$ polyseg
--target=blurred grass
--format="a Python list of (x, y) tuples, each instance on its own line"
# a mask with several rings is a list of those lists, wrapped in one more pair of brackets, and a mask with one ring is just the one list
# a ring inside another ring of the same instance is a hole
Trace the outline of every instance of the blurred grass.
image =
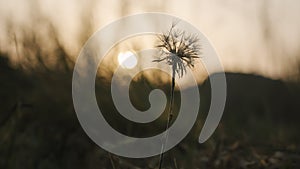
[[(11, 37), (7, 43), (15, 53), (15, 56), (10, 56), (6, 53), (0, 53), (0, 169), (33, 169), (72, 169), (91, 168), (108, 169), (112, 168), (111, 159), (117, 169), (131, 168), (156, 168), (158, 161), (158, 156), (144, 159), (131, 159), (114, 156), (110, 159), (108, 153), (97, 146), (83, 131), (78, 121), (73, 108), (71, 90), (72, 69), (74, 65), (71, 55), (65, 50), (70, 44), (63, 43), (54, 24), (38, 9), (36, 2), (32, 1), (30, 24), (21, 24), (15, 25), (8, 16), (6, 22), (7, 35)], [(300, 98), (300, 63), (296, 72), (298, 81), (287, 81), (273, 80), (256, 75), (236, 73), (227, 73), (228, 91), (228, 96), (224, 114), (221, 123), (212, 137), (205, 144), (199, 144), (197, 140), (206, 117), (210, 104), (210, 85), (208, 79), (199, 87), (201, 98), (201, 105), (198, 118), (191, 132), (180, 144), (166, 153), (164, 167), (177, 169), (212, 168), (275, 168), (299, 168), (300, 154), (300, 126), (299, 122), (300, 112), (299, 104)], [(107, 120), (116, 130), (128, 135), (138, 137), (146, 137), (160, 133), (164, 130), (166, 119), (166, 113), (150, 124), (141, 124), (130, 122), (121, 116), (113, 105), (110, 92), (110, 81), (105, 78), (112, 76), (111, 70), (104, 70), (105, 76), (100, 75), (95, 84), (97, 101)], [(163, 83), (151, 83), (141, 72), (130, 85), (130, 94), (133, 105), (140, 110), (145, 110), (149, 108), (148, 97), (149, 92), (155, 88), (162, 89), (169, 97), (170, 85)], [(83, 26), (77, 43), (80, 47), (93, 32), (90, 18), (92, 10), (88, 7), (79, 21)], [(175, 94), (175, 116), (180, 106), (180, 99), (178, 90)], [(263, 17), (263, 29), (268, 31), (272, 28)], [(265, 40), (272, 44), (270, 32), (265, 32)], [(276, 54), (276, 46), (270, 46), (269, 50), (273, 50), (274, 55), (282, 57), (282, 53)], [(77, 49), (72, 49), (74, 53), (78, 53)], [(15, 58), (14, 62), (6, 58)], [(267, 11), (263, 8), (262, 12)]]
[[(166, 153), (165, 168), (175, 168), (175, 164), (180, 168), (298, 168), (300, 159), (299, 143), (300, 139), (299, 132), (299, 110), (300, 90), (299, 83), (289, 83), (265, 78), (260, 76), (235, 73), (227, 73), (228, 95), (225, 111), (221, 123), (211, 139), (203, 144), (198, 144), (197, 139), (209, 108), (210, 92), (209, 80), (199, 86), (201, 97), (201, 105), (199, 114), (196, 124), (188, 136), (178, 145), (173, 149)], [(30, 72), (12, 66), (3, 53), (0, 59), (0, 96), (1, 100), (0, 113), (0, 168), (10, 169), (21, 168), (49, 168), (53, 169), (58, 168), (112, 168), (108, 153), (103, 150), (93, 143), (84, 132), (78, 122), (73, 108), (71, 92), (71, 81), (72, 73), (71, 69), (36, 69)], [(110, 92), (110, 82), (100, 77), (96, 83), (96, 91), (98, 102), (105, 117), (114, 128), (125, 134), (138, 137), (147, 137), (161, 132), (164, 128), (166, 117), (166, 113), (156, 120), (148, 124), (139, 124), (131, 122), (119, 115), (112, 103)], [(153, 84), (140, 74), (131, 85), (130, 92), (131, 100), (138, 109), (145, 110), (150, 106), (147, 99), (150, 91), (155, 88), (161, 88), (167, 95), (170, 90), (168, 84)], [(130, 159), (113, 156), (113, 160), (117, 168), (153, 168), (157, 165), (158, 157), (142, 159)], [(178, 110), (180, 101), (179, 92), (175, 93), (175, 115)]]

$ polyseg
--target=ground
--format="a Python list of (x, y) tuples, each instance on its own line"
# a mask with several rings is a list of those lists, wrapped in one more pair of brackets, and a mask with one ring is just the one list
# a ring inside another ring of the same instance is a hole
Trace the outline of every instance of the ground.
[[(131, 168), (157, 168), (159, 156), (142, 159), (130, 159), (110, 154), (99, 147), (85, 134), (78, 121), (72, 104), (71, 85), (72, 71), (48, 70), (38, 70), (27, 72), (20, 68), (12, 66), (5, 57), (0, 57), (0, 97), (1, 101), (0, 112), (0, 168), (15, 169), (19, 168), (28, 169), (36, 168), (41, 169), (92, 168), (106, 169), (114, 168), (119, 169)], [(300, 167), (299, 126), (297, 119), (299, 119), (299, 109), (298, 105), (300, 92), (298, 83), (291, 83), (268, 79), (260, 76), (235, 73), (227, 73), (228, 87), (228, 98), (222, 120), (213, 136), (203, 144), (199, 144), (197, 140), (209, 107), (210, 89), (208, 80), (199, 86), (203, 103), (197, 121), (189, 135), (179, 144), (165, 154), (163, 168), (188, 169), (219, 168), (217, 169), (230, 168), (254, 169), (261, 168), (283, 169)], [(166, 114), (147, 126), (129, 122), (118, 115), (111, 101), (109, 82), (98, 79), (96, 86), (97, 98), (100, 106), (104, 104), (103, 111), (106, 118), (114, 128), (126, 134), (134, 136), (147, 136), (156, 134), (163, 131), (166, 119)], [(140, 109), (144, 109), (148, 107), (147, 94), (153, 88), (158, 87), (164, 90), (167, 95), (170, 90), (168, 84), (158, 85), (153, 84), (145, 79), (139, 78), (141, 80), (134, 82), (131, 86), (132, 97), (139, 97), (140, 99), (132, 98), (133, 104)], [(178, 90), (175, 94), (175, 105), (179, 105)]]

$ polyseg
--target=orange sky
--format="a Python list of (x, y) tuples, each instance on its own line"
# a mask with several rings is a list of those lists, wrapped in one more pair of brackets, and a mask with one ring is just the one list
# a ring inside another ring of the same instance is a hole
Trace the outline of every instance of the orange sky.
[[(44, 31), (43, 23), (37, 22), (40, 15), (48, 19), (53, 23), (59, 36), (59, 40), (67, 51), (69, 55), (76, 57), (83, 43), (82, 31), (89, 27), (91, 32), (86, 33), (90, 35), (99, 28), (123, 16), (143, 12), (163, 12), (168, 13), (183, 19), (194, 25), (208, 37), (218, 52), (226, 71), (234, 71), (255, 73), (274, 78), (281, 78), (287, 75), (293, 76), (300, 62), (300, 1), (296, 0), (264, 0), (254, 0), (250, 1), (230, 0), (226, 1), (222, 0), (189, 0), (185, 1), (177, 0), (161, 0), (142, 1), (138, 0), (80, 1), (62, 0), (46, 0), (36, 3), (32, 0), (25, 1), (17, 0), (0, 0), (0, 50), (6, 52), (10, 53), (13, 58), (16, 54), (14, 44), (12, 38), (12, 32), (16, 34), (19, 40), (22, 40), (22, 29), (30, 29), (44, 35)], [(51, 49), (51, 45), (45, 41), (45, 48)], [(13, 28), (7, 26), (9, 22)]]

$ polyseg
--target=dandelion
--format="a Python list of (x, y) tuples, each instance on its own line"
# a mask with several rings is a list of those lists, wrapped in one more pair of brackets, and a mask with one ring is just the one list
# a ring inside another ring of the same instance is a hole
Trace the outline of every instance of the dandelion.
[(182, 31), (178, 29), (174, 29), (176, 25), (176, 24), (173, 23), (170, 29), (167, 33), (159, 34), (158, 36), (159, 44), (156, 46), (159, 50), (159, 58), (155, 60), (153, 60), (153, 62), (157, 62), (166, 61), (167, 64), (172, 66), (172, 76), (175, 77), (176, 72), (180, 78), (181, 77), (187, 72), (186, 71), (186, 67), (194, 67), (196, 57), (197, 58), (199, 58), (200, 53), (199, 52), (201, 48), (198, 36), (193, 34), (188, 34), (184, 31)]
[[(176, 73), (180, 79), (186, 72), (187, 67), (194, 68), (195, 60), (200, 57), (200, 51), (201, 47), (199, 41), (200, 41), (197, 35), (193, 34), (188, 34), (184, 31), (175, 28), (177, 23), (173, 23), (170, 29), (167, 33), (159, 34), (158, 37), (158, 45), (156, 46), (159, 50), (159, 58), (152, 62), (160, 62), (164, 61), (171, 66), (172, 70), (172, 80), (171, 89), (170, 104), (168, 118), (166, 127), (166, 131), (168, 129), (173, 117), (173, 113), (172, 110), (174, 97), (175, 79)], [(168, 131), (165, 137), (165, 141), (162, 145), (162, 148), (160, 156), (159, 165), (159, 169), (161, 169), (163, 161), (164, 152), (164, 148), (168, 138)]]

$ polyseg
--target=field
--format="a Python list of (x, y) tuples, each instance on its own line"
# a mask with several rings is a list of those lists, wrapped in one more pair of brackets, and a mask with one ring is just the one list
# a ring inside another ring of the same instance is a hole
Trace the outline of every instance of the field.
[[(298, 168), (300, 164), (299, 110), (300, 92), (299, 84), (295, 82), (285, 82), (270, 79), (255, 75), (236, 73), (226, 73), (228, 88), (228, 95), (224, 114), (220, 124), (211, 138), (203, 144), (199, 144), (197, 140), (207, 114), (210, 97), (210, 85), (208, 81), (198, 86), (201, 96), (201, 104), (197, 121), (189, 135), (177, 146), (165, 154), (164, 168)], [(34, 168), (44, 169), (69, 168), (114, 168), (155, 168), (158, 164), (159, 156), (143, 159), (129, 159), (116, 156), (105, 151), (99, 147), (85, 134), (78, 121), (73, 107), (71, 91), (72, 70), (44, 70), (38, 69), (31, 72), (24, 71), (20, 68), (13, 67), (3, 55), (0, 59), (0, 76), (1, 86), (0, 95), (1, 99), (0, 130), (0, 168), (10, 169), (19, 168), (29, 169)], [(146, 125), (130, 122), (118, 114), (112, 102), (109, 81), (99, 78), (96, 83), (96, 90), (98, 103), (102, 110), (105, 117), (115, 129), (128, 135), (140, 137), (145, 137), (159, 133), (165, 129), (166, 113), (156, 120)], [(131, 83), (131, 99), (134, 106), (141, 110), (145, 110), (149, 105), (147, 100), (148, 94), (153, 88), (160, 88), (168, 95), (171, 86), (167, 83), (159, 85), (151, 84), (144, 76)], [(175, 116), (180, 104), (180, 96), (176, 90), (175, 95)]]

